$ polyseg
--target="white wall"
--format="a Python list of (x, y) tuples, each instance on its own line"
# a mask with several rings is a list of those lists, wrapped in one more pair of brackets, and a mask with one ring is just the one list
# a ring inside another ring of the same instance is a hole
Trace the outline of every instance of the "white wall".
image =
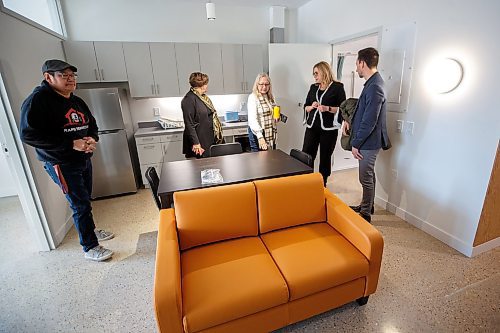
[[(3, 197), (13, 196), (17, 195), (16, 183), (15, 183), (7, 163), (6, 157), (4, 153), (0, 151), (0, 198)], [(0, 142), (5, 142), (3, 137), (3, 133), (0, 127)]]
[[(64, 57), (60, 40), (52, 35), (31, 26), (0, 11), (0, 65), (4, 75), (5, 84), (8, 91), (11, 106), (18, 125), (20, 116), (20, 108), (23, 101), (42, 80), (41, 67), (46, 59)], [(41, 163), (36, 158), (34, 148), (25, 146), (31, 169), (47, 220), (56, 245), (61, 242), (71, 224), (68, 220), (68, 206), (59, 188), (53, 183), (45, 172)]]
[[(174, 3), (167, 1), (148, 0), (144, 1), (132, 1), (110, 0), (105, 1), (87, 0), (73, 0), (63, 2), (63, 10), (69, 39), (74, 40), (99, 41), (190, 42), (217, 43), (262, 44), (263, 58), (267, 59), (267, 45), (269, 41), (269, 8), (250, 6), (227, 6), (216, 4), (216, 21), (207, 21), (204, 2), (182, 2)], [(182, 117), (180, 106), (180, 98), (166, 98), (134, 99), (130, 98), (129, 102), (134, 125), (137, 129), (137, 122), (154, 120), (152, 108), (159, 106), (163, 117)], [(221, 116), (225, 110), (234, 110), (239, 108), (239, 102), (246, 101), (247, 95), (234, 95), (222, 97), (209, 95)], [(267, 71), (267, 60), (264, 63), (264, 70)]]
[(133, 1), (113, 0), (72, 0), (63, 2), (64, 16), (69, 37), (73, 40), (116, 41), (190, 42), (267, 44), (269, 40), (269, 8), (245, 6), (226, 6), (216, 3), (216, 21), (208, 21), (206, 15), (205, 2), (177, 2), (154, 0)]
[[(414, 72), (408, 113), (388, 113), (388, 124), (393, 147), (390, 151), (381, 153), (377, 163), (377, 196), (383, 200), (387, 200), (392, 208), (397, 208), (398, 214), (465, 254), (470, 255), (500, 135), (500, 115), (495, 97), (498, 93), (497, 84), (499, 69), (496, 59), (500, 51), (498, 41), (500, 2), (491, 0), (481, 0), (474, 2), (459, 0), (431, 0), (413, 1), (383, 0), (373, 4), (360, 0), (348, 1), (313, 0), (298, 10), (297, 41), (314, 43), (325, 42), (382, 26), (394, 25), (413, 21), (417, 21), (417, 34)], [(429, 78), (424, 75), (430, 61), (439, 56), (448, 56), (457, 58), (462, 62), (465, 72), (461, 86), (450, 94), (436, 95), (427, 90)], [(394, 130), (396, 118), (415, 122), (415, 132), (413, 136), (396, 134)], [(398, 170), (398, 179), (391, 179), (391, 169)]]

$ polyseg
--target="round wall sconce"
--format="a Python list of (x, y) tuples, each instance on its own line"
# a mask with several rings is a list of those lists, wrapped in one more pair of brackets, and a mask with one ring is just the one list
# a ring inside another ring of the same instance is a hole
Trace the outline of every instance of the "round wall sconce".
[(448, 93), (456, 89), (460, 84), (463, 78), (463, 67), (461, 63), (457, 60), (452, 58), (445, 58), (435, 62), (430, 69), (431, 78), (430, 76), (430, 83), (432, 90), (438, 93), (443, 94)]

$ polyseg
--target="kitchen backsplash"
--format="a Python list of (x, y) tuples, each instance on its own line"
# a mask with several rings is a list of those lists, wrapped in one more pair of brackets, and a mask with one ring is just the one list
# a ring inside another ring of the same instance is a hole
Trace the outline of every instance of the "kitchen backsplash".
[[(129, 96), (128, 100), (134, 126), (135, 130), (138, 128), (138, 122), (145, 122), (154, 121), (156, 117), (154, 115), (154, 108), (160, 108), (160, 117), (176, 120), (182, 120), (182, 116), (181, 105), (182, 97), (159, 98), (139, 99), (134, 99)], [(241, 114), (247, 114), (247, 109), (246, 105), (249, 94), (222, 95), (212, 95), (208, 94), (213, 103), (217, 111), (219, 116), (223, 116), (226, 111), (240, 111), (241, 103), (244, 103), (241, 110)]]

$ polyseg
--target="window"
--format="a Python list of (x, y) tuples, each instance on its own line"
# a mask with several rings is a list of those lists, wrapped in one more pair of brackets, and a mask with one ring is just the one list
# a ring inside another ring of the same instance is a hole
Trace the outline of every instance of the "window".
[(63, 22), (61, 13), (59, 0), (0, 0), (1, 10), (24, 21), (48, 32), (54, 33), (60, 37), (64, 36)]

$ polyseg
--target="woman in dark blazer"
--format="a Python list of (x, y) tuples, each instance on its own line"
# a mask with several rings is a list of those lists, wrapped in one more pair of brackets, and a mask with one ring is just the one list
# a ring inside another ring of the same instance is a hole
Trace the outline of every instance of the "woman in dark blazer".
[(187, 158), (196, 157), (210, 157), (210, 146), (218, 143), (222, 143), (222, 127), (217, 115), (217, 113), (210, 99), (206, 94), (209, 80), (207, 75), (199, 72), (195, 72), (190, 75), (189, 81), (191, 88), (184, 97), (181, 103), (185, 128), (183, 136), (183, 152)]
[(331, 159), (337, 141), (338, 131), (342, 122), (342, 117), (338, 111), (340, 105), (346, 98), (344, 88), (342, 83), (334, 80), (333, 74), (330, 65), (323, 61), (316, 64), (313, 68), (313, 75), (315, 82), (310, 88), (304, 106), (304, 123), (306, 128), (302, 150), (310, 155), (314, 161), (317, 155), (318, 145), (320, 150), (320, 157), (319, 170), (323, 177), (325, 187), (327, 179), (331, 173), (331, 168), (332, 164)]

